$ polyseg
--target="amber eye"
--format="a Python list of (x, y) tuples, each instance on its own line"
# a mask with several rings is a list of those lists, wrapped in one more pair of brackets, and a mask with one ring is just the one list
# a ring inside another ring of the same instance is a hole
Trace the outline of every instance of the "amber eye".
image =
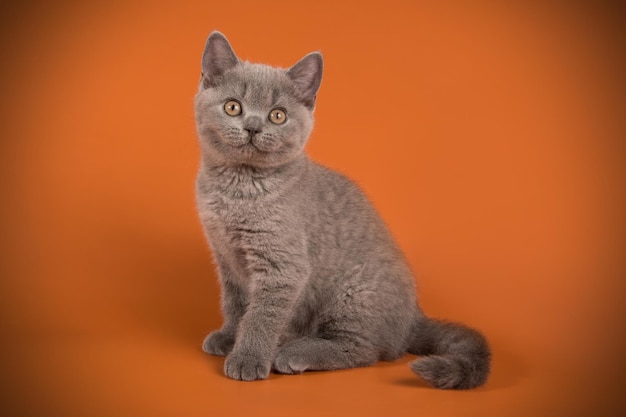
[(241, 106), (239, 102), (234, 100), (229, 100), (231, 101), (226, 102), (224, 106), (224, 110), (228, 115), (233, 116), (237, 116), (241, 114), (242, 110)]
[(270, 112), (269, 116), (269, 120), (273, 123), (278, 125), (283, 124), (286, 120), (286, 113), (284, 110), (280, 109), (275, 109)]

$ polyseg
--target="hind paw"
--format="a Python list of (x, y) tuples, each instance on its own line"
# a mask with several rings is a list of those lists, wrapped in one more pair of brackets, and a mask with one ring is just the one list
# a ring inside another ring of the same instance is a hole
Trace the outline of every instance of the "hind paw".
[(273, 369), (277, 372), (283, 374), (298, 374), (303, 372), (309, 368), (309, 365), (304, 356), (296, 346), (292, 345), (287, 345), (280, 349), (274, 360)]
[(204, 339), (202, 347), (204, 352), (214, 355), (219, 356), (225, 356), (229, 354), (233, 347), (235, 340), (234, 335), (227, 334), (221, 331), (215, 331), (211, 333)]

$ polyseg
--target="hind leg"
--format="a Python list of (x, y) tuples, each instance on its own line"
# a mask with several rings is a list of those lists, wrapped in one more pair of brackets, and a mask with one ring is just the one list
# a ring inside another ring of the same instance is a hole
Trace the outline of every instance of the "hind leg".
[(377, 360), (377, 353), (373, 346), (345, 337), (337, 337), (326, 339), (318, 337), (304, 337), (287, 343), (280, 348), (275, 358), (273, 367), (276, 372), (286, 374), (294, 374), (303, 372), (307, 370), (333, 370), (366, 366), (374, 364)]
[[(280, 347), (274, 361), (274, 370), (280, 373), (292, 374), (310, 370), (332, 370), (368, 366), (374, 364), (380, 359), (393, 360), (406, 352), (406, 340), (414, 320), (414, 301), (404, 287), (400, 279), (381, 278), (367, 275), (378, 273), (361, 265), (351, 269), (335, 288), (335, 293), (329, 302), (325, 302), (315, 331), (310, 335), (289, 342)], [(379, 285), (382, 281), (386, 285)]]

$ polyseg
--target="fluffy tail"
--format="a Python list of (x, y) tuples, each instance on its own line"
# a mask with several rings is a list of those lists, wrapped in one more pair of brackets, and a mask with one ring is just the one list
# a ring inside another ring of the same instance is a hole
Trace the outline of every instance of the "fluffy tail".
[(487, 342), (483, 335), (475, 330), (460, 324), (444, 322), (424, 317), (421, 317), (416, 324), (416, 329), (409, 348), (409, 353), (425, 356), (410, 363), (411, 369), (435, 388), (446, 389), (470, 389), (481, 385), (485, 383), (489, 374), (491, 353)]

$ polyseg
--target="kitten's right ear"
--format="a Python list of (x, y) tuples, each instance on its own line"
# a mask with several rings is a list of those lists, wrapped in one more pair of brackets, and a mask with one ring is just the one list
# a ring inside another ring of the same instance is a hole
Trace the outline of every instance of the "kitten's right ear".
[(233, 51), (226, 37), (218, 31), (213, 31), (207, 39), (202, 58), (202, 72), (203, 86), (207, 88), (215, 85), (218, 78), (225, 72), (239, 63), (239, 60)]
[(287, 75), (294, 83), (298, 91), (300, 98), (305, 105), (311, 109), (315, 108), (316, 95), (321, 83), (323, 68), (323, 59), (321, 53), (317, 52), (311, 52), (295, 64), (294, 66), (287, 70)]

